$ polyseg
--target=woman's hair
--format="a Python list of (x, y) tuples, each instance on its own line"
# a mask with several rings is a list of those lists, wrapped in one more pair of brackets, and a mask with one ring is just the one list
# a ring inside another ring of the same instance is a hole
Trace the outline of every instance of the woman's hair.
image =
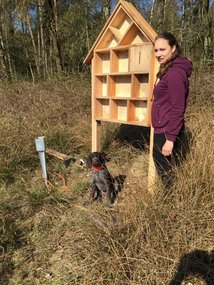
[(157, 74), (157, 78), (162, 78), (165, 73), (166, 73), (168, 69), (172, 64), (175, 58), (179, 57), (182, 53), (181, 47), (180, 46), (177, 40), (174, 36), (174, 35), (168, 32), (164, 32), (162, 33), (157, 35), (155, 39), (155, 41), (158, 39), (162, 39), (167, 40), (171, 48), (174, 46), (176, 47), (176, 48), (169, 60), (165, 63), (160, 65), (160, 68), (158, 73)]

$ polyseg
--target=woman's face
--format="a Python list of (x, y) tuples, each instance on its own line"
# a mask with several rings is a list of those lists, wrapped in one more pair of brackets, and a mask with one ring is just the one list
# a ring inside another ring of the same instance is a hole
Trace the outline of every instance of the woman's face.
[(168, 42), (167, 40), (159, 38), (159, 39), (156, 40), (154, 46), (154, 50), (155, 56), (159, 63), (162, 64), (166, 63), (171, 57), (173, 53), (176, 49), (176, 46), (171, 47)]

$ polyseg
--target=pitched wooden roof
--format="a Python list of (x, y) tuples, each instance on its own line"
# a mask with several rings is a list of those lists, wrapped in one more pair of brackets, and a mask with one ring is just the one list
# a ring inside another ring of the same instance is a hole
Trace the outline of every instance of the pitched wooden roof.
[(149, 24), (136, 9), (132, 4), (123, 0), (119, 0), (114, 10), (101, 31), (86, 57), (84, 61), (85, 64), (90, 64), (93, 57), (93, 52), (106, 30), (110, 24), (116, 13), (117, 13), (122, 7), (125, 12), (132, 20), (136, 25), (147, 37), (151, 42), (154, 42), (156, 36), (156, 32), (153, 29)]

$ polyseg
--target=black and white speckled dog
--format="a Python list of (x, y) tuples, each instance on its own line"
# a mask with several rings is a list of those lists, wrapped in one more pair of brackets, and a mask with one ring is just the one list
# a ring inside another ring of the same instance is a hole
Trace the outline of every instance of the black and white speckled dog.
[(91, 193), (92, 201), (101, 201), (103, 196), (107, 196), (109, 203), (113, 203), (114, 202), (116, 197), (117, 191), (114, 179), (110, 173), (106, 165), (106, 160), (107, 162), (106, 156), (104, 153), (100, 152), (91, 152), (86, 161), (86, 165), (88, 170), (89, 168), (92, 172), (92, 189)]

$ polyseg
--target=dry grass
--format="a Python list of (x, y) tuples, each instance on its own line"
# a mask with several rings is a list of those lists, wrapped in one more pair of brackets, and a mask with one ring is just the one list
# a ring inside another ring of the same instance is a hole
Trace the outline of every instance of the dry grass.
[[(0, 143), (4, 160), (1, 164), (1, 197), (0, 216), (1, 274), (0, 281), (7, 285), (29, 284), (58, 285), (76, 284), (80, 285), (167, 285), (191, 285), (212, 284), (214, 269), (213, 255), (214, 233), (213, 227), (214, 219), (213, 162), (214, 152), (213, 123), (213, 84), (209, 76), (204, 77), (199, 80), (195, 76), (192, 86), (192, 98), (187, 117), (187, 124), (193, 136), (191, 151), (186, 161), (177, 172), (177, 180), (171, 192), (166, 192), (159, 183), (153, 197), (147, 191), (147, 168), (148, 150), (136, 150), (133, 146), (114, 140), (115, 126), (104, 125), (103, 136), (103, 144), (112, 159), (108, 165), (113, 175), (127, 175), (124, 187), (113, 207), (109, 208), (104, 204), (85, 205), (88, 195), (89, 175), (76, 165), (65, 168), (55, 160), (48, 160), (49, 169), (67, 178), (66, 191), (62, 191), (63, 182), (58, 177), (52, 177), (52, 186), (45, 188), (40, 178), (40, 171), (37, 171), (38, 161), (33, 144), (34, 137), (40, 134), (45, 135), (50, 146), (60, 151), (84, 157), (90, 147), (90, 109), (89, 86), (81, 86), (75, 81), (62, 82), (33, 86), (27, 84), (19, 85), (19, 89), (2, 90), (2, 112), (0, 128), (4, 135)], [(179, 282), (172, 283), (177, 268)], [(202, 87), (200, 82), (206, 82)]]

